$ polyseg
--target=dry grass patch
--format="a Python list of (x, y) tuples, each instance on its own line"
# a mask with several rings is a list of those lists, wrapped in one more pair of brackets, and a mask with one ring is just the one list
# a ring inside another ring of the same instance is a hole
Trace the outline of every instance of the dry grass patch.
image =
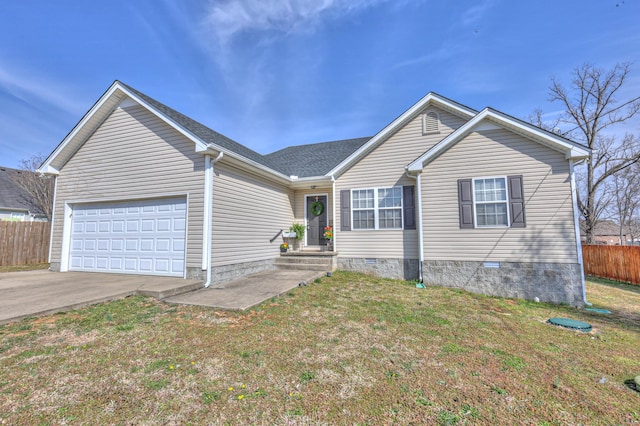
[[(486, 297), (444, 288), (417, 289), (410, 283), (341, 272), (243, 313), (169, 305), (139, 296), (66, 313), (0, 326), (0, 423), (13, 424), (414, 424), (630, 424), (640, 422), (640, 395), (624, 385), (624, 381), (640, 373), (640, 358), (637, 353), (640, 329), (640, 294), (628, 288), (589, 283), (588, 294), (594, 305), (614, 311), (610, 317), (562, 306)], [(595, 330), (587, 335), (550, 326), (544, 322), (555, 315), (591, 322)]]

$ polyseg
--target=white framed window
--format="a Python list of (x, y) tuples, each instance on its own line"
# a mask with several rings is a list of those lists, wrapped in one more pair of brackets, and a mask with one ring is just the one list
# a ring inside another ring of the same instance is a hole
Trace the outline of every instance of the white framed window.
[(352, 222), (354, 230), (397, 229), (402, 229), (403, 225), (403, 192), (402, 187), (379, 188), (357, 189), (351, 190), (352, 208)]
[(485, 178), (473, 178), (473, 205), (476, 227), (509, 227), (509, 204), (507, 188), (507, 181), (506, 177), (489, 177)]

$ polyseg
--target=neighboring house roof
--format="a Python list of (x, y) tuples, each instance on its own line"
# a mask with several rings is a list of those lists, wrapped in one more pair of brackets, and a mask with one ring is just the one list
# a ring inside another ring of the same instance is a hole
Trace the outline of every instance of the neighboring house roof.
[(371, 139), (371, 137), (360, 138), (302, 145), (290, 147), (265, 155), (265, 156), (278, 170), (287, 175), (301, 178), (325, 175), (363, 145)]
[(477, 131), (504, 128), (526, 137), (565, 154), (566, 159), (578, 160), (589, 156), (591, 151), (588, 147), (572, 141), (554, 133), (550, 132), (498, 111), (487, 107), (453, 132), (428, 150), (409, 165), (407, 170), (414, 172), (422, 170), (425, 166), (472, 132)]
[(27, 171), (14, 169), (6, 167), (0, 167), (0, 209), (7, 210), (24, 211), (33, 214), (44, 214), (41, 208), (29, 193), (17, 184), (14, 179), (22, 173), (34, 173)]
[[(616, 222), (609, 220), (605, 220), (601, 221), (598, 221), (594, 227), (593, 234), (595, 236), (616, 236), (616, 237), (620, 235), (620, 230), (619, 226)], [(585, 224), (584, 220), (580, 220), (580, 225), (581, 235), (585, 237)], [(627, 226), (623, 226), (623, 235), (627, 235), (631, 233)]]

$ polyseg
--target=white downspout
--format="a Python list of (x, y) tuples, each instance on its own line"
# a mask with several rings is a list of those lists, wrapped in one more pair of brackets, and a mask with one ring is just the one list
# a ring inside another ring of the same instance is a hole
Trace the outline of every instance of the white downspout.
[(332, 216), (333, 220), (332, 224), (333, 228), (333, 251), (336, 252), (338, 251), (337, 246), (337, 232), (335, 224), (336, 224), (336, 181), (334, 175), (331, 175), (332, 185)]
[(57, 175), (53, 175), (54, 181), (53, 204), (52, 203), (51, 219), (50, 228), (51, 226), (50, 235), (48, 259), (48, 262), (51, 263), (52, 253), (53, 238), (54, 236), (53, 232), (53, 228), (55, 221), (56, 198), (57, 192)]
[(570, 175), (570, 180), (574, 220), (574, 229), (576, 240), (576, 244), (578, 260), (580, 267), (582, 289), (583, 301), (587, 306), (593, 305), (587, 301), (585, 280), (584, 267), (582, 248), (580, 233), (579, 219), (577, 199), (577, 191), (575, 179), (574, 166), (573, 160), (569, 159)]
[(204, 197), (204, 204), (203, 208), (204, 212), (203, 229), (203, 242), (202, 269), (207, 271), (204, 286), (206, 289), (210, 286), (212, 278), (212, 256), (211, 252), (212, 246), (212, 225), (213, 203), (213, 187), (214, 165), (217, 162), (223, 157), (223, 152), (220, 152), (216, 158), (212, 159), (211, 155), (205, 153), (205, 174)]
[(424, 251), (423, 226), (422, 216), (421, 189), (421, 172), (417, 172), (416, 175), (412, 175), (407, 172), (407, 176), (416, 180), (416, 198), (414, 201), (417, 206), (417, 230), (418, 234), (419, 256), (419, 280), (422, 284), (423, 280), (423, 273)]

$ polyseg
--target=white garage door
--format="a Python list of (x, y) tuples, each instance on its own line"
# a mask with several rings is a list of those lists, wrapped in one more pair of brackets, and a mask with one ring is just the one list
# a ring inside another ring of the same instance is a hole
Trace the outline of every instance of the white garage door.
[(174, 198), (79, 205), (73, 206), (70, 252), (70, 270), (168, 276), (183, 276), (185, 263), (186, 202), (184, 198)]

